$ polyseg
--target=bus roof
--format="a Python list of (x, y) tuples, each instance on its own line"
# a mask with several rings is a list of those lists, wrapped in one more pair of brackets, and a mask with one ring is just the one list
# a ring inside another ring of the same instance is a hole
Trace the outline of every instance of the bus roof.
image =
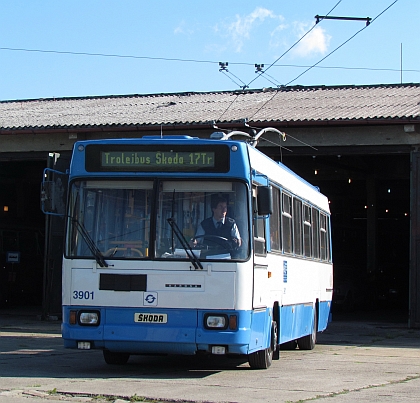
[(248, 151), (250, 158), (251, 167), (260, 173), (265, 175), (269, 178), (270, 182), (277, 184), (281, 188), (288, 191), (317, 206), (327, 212), (329, 212), (329, 205), (328, 198), (320, 192), (319, 188), (311, 184), (282, 163), (273, 160), (260, 151), (249, 145), (248, 146)]
[(135, 145), (163, 143), (202, 145), (217, 145), (225, 144), (231, 147), (235, 145), (248, 154), (251, 168), (269, 179), (271, 183), (276, 184), (281, 188), (288, 191), (328, 212), (329, 206), (327, 197), (321, 193), (318, 188), (312, 185), (304, 179), (280, 162), (276, 162), (254, 147), (243, 141), (231, 140), (205, 139), (194, 137), (187, 135), (153, 135), (140, 138), (119, 138), (79, 141), (75, 142), (73, 152), (90, 144), (105, 145), (109, 145), (130, 144)]

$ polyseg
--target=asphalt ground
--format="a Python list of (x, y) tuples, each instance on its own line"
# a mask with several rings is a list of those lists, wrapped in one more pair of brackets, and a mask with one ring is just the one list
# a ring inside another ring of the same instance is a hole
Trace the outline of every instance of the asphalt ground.
[(385, 312), (371, 316), (355, 313), (350, 317), (337, 315), (325, 332), (318, 335), (317, 347), (310, 351), (281, 351), (280, 358), (267, 370), (251, 370), (245, 359), (224, 357), (146, 356), (132, 356), (125, 366), (110, 366), (104, 363), (101, 351), (81, 351), (64, 349), (60, 334), (60, 320), (41, 320), (36, 310), (0, 310), (0, 403), (75, 402), (133, 402), (137, 401), (198, 402), (324, 402), (337, 403), (360, 402), (418, 402), (420, 398), (420, 329), (407, 329), (405, 318)]

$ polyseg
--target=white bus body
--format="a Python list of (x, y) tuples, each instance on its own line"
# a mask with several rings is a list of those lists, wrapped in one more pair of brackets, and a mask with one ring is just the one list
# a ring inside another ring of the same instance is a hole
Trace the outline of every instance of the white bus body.
[[(325, 330), (329, 321), (333, 284), (328, 199), (315, 188), (281, 164), (275, 162), (247, 143), (227, 140), (201, 140), (185, 136), (155, 138), (84, 141), (75, 143), (69, 176), (66, 242), (63, 263), (63, 335), (65, 348), (103, 349), (105, 361), (111, 364), (124, 364), (132, 354), (238, 354), (248, 356), (252, 368), (266, 368), (278, 357), (281, 345), (310, 349), (316, 344), (316, 332)], [(191, 247), (190, 239), (194, 237), (197, 225), (212, 213), (211, 204), (214, 195), (227, 200), (229, 214), (236, 222), (243, 242), (239, 248), (226, 239), (208, 239), (197, 247)]]

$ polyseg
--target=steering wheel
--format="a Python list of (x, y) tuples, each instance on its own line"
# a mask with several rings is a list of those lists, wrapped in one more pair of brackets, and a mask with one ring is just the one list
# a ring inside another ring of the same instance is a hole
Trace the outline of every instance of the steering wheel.
[(117, 252), (122, 251), (125, 253), (129, 253), (130, 254), (126, 256), (125, 254), (122, 256), (126, 257), (129, 256), (133, 256), (133, 253), (135, 254), (134, 256), (136, 256), (143, 257), (143, 253), (138, 249), (136, 248), (118, 247), (114, 247), (116, 248), (111, 248), (107, 250), (104, 254), (105, 257), (113, 257)]
[(215, 235), (209, 235), (203, 234), (205, 235), (200, 235), (195, 237), (195, 239), (203, 238), (203, 240), (208, 240), (220, 246), (229, 251), (234, 251), (239, 249), (239, 245), (234, 241), (221, 236)]

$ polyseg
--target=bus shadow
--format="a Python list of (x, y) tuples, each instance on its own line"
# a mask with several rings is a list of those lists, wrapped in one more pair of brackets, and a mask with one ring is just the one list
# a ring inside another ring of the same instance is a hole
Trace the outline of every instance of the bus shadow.
[(138, 379), (202, 379), (220, 372), (232, 371), (251, 370), (245, 358), (234, 358), (224, 357), (216, 359), (203, 357), (167, 356), (131, 356), (129, 362), (124, 365), (108, 365), (103, 360), (102, 353), (96, 350), (87, 352), (63, 350), (30, 350), (22, 349), (12, 352), (0, 353), (0, 378), (15, 378), (96, 379), (127, 378)]
[(0, 378), (51, 378), (62, 379), (66, 378), (79, 379), (139, 378), (144, 379), (197, 379), (204, 378), (223, 371), (251, 370), (245, 356), (234, 357), (226, 356), (196, 356), (132, 355), (126, 365), (106, 365), (101, 350), (93, 350), (89, 351), (65, 349), (60, 335), (52, 335), (19, 333), (15, 330), (8, 332), (1, 328), (0, 349)]
[(129, 372), (134, 378), (151, 379), (199, 379), (207, 377), (220, 372), (251, 370), (246, 357), (231, 357), (227, 356), (223, 357), (203, 356), (178, 356), (174, 355), (166, 356), (148, 356), (132, 355), (127, 364), (123, 366), (111, 366), (101, 367), (108, 373), (112, 373), (112, 376), (124, 372), (126, 377)]
[(98, 378), (123, 377), (168, 379), (179, 378), (204, 378), (220, 371), (239, 370), (250, 370), (246, 356), (222, 356), (200, 355), (195, 356), (131, 355), (127, 365), (106, 365), (101, 351), (97, 350), (88, 351), (65, 349), (61, 337), (61, 322), (57, 321), (53, 322), (43, 321), (35, 316), (24, 316), (4, 315), (0, 314), (0, 377), (21, 377), (88, 378)]
[[(60, 322), (51, 323), (43, 321), (22, 319), (4, 320), (4, 316), (0, 315), (0, 378), (47, 378), (100, 379), (121, 378), (144, 379), (197, 379), (204, 378), (220, 372), (231, 371), (252, 371), (248, 364), (246, 356), (213, 356), (209, 355), (183, 356), (132, 355), (126, 365), (106, 365), (101, 351), (95, 350), (87, 351), (64, 349), (60, 333)], [(404, 322), (392, 322), (369, 318), (362, 320), (346, 317), (342, 317), (332, 321), (324, 333), (318, 333), (317, 343), (319, 347), (331, 345), (384, 347), (393, 348), (417, 348), (420, 344), (420, 329), (409, 329)], [(273, 367), (281, 363), (281, 353), (279, 362), (273, 362)]]

